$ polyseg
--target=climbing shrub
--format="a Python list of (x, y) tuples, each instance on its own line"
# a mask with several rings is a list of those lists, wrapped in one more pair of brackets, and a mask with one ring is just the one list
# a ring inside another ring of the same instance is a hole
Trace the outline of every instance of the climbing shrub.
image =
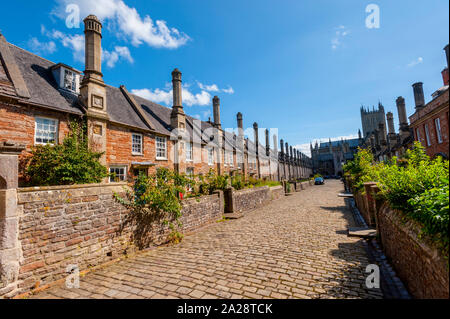
[(155, 174), (148, 176), (140, 174), (135, 180), (131, 190), (127, 189), (123, 198), (117, 194), (114, 195), (117, 201), (123, 205), (129, 210), (129, 214), (127, 215), (122, 227), (130, 224), (135, 226), (134, 236), (136, 244), (141, 248), (146, 247), (153, 240), (149, 236), (155, 222), (160, 222), (168, 226), (171, 231), (167, 240), (176, 243), (182, 240), (182, 235), (178, 230), (183, 226), (179, 220), (182, 215), (181, 210), (180, 193), (185, 194), (189, 185), (195, 182), (187, 176), (164, 168), (159, 168)]
[(448, 236), (449, 218), (449, 162), (439, 157), (432, 160), (426, 155), (424, 148), (419, 142), (415, 142), (413, 148), (407, 151), (402, 160), (395, 157), (382, 163), (375, 163), (369, 150), (359, 150), (354, 161), (347, 163), (344, 168), (346, 176), (351, 178), (355, 189), (361, 191), (364, 182), (375, 181), (380, 189), (379, 195), (385, 198), (389, 203), (391, 207), (403, 211), (406, 217), (418, 221), (422, 226), (422, 233), (428, 235), (440, 245), (448, 256), (449, 234)]
[(73, 121), (69, 125), (70, 131), (65, 137), (62, 144), (52, 145), (48, 144), (44, 145), (37, 145), (33, 147), (25, 171), (25, 176), (29, 186), (67, 185), (72, 184), (99, 183), (108, 175), (107, 168), (101, 164), (99, 160), (103, 153), (95, 152), (89, 150), (86, 134), (86, 124)]

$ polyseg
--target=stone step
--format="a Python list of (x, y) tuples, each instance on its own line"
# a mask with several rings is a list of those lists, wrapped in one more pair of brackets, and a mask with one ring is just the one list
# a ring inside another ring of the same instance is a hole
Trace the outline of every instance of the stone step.
[(339, 193), (338, 196), (339, 197), (353, 198), (353, 194), (351, 193)]
[(364, 227), (349, 227), (348, 230), (348, 236), (351, 237), (369, 238), (373, 238), (376, 237), (376, 229)]
[(225, 219), (238, 219), (243, 217), (245, 215), (239, 212), (234, 212), (236, 213), (225, 213), (224, 216)]

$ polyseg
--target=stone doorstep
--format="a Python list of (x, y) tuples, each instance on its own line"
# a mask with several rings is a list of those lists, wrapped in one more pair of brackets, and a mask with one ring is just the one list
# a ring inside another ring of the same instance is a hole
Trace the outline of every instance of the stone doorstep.
[(236, 212), (234, 213), (226, 213), (223, 215), (225, 219), (238, 219), (243, 217), (244, 215), (244, 214), (240, 212)]
[(350, 237), (369, 238), (375, 238), (376, 236), (376, 229), (364, 227), (349, 227), (348, 230), (348, 236)]
[(351, 193), (340, 193), (339, 192), (338, 197), (353, 198), (353, 194)]

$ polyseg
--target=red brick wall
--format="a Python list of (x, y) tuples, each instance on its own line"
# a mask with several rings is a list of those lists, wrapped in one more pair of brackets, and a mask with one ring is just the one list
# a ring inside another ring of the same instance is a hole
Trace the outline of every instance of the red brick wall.
[(58, 143), (62, 143), (65, 136), (69, 131), (68, 124), (70, 120), (70, 115), (66, 113), (62, 113), (29, 106), (19, 106), (7, 104), (0, 101), (0, 142), (9, 141), (25, 145), (26, 148), (19, 157), (19, 183), (22, 184), (26, 181), (23, 175), (29, 153), (34, 144), (35, 130), (35, 118), (37, 116), (50, 118), (58, 120)]
[[(158, 165), (149, 168), (148, 173), (151, 174), (155, 172), (157, 167), (165, 167), (170, 169), (174, 169), (173, 161), (171, 157), (173, 150), (173, 146), (168, 136), (167, 139), (167, 154), (168, 160), (156, 160), (156, 153), (155, 138), (154, 134), (141, 132), (132, 130), (126, 127), (109, 123), (107, 128), (106, 143), (106, 158), (107, 166), (116, 165), (127, 165), (127, 171), (131, 174), (131, 162), (151, 162)], [(132, 154), (132, 133), (140, 133), (143, 137), (143, 144), (142, 155), (136, 155)]]
[(22, 144), (25, 144), (28, 151), (34, 145), (35, 125), (35, 117), (38, 116), (52, 118), (58, 120), (58, 139), (60, 143), (69, 130), (68, 127), (69, 115), (63, 113), (46, 110), (29, 106), (20, 106), (10, 105), (0, 102), (0, 142), (7, 141), (11, 141)]
[[(411, 126), (414, 131), (414, 137), (416, 141), (418, 140), (417, 129), (419, 130), (420, 140), (421, 143), (426, 149), (427, 154), (432, 157), (439, 153), (449, 155), (449, 106), (448, 102), (449, 96), (449, 90), (431, 102), (422, 110), (410, 117), (411, 121)], [(442, 143), (438, 143), (435, 121), (436, 117), (440, 119)], [(425, 130), (425, 124), (428, 124), (429, 139), (431, 145), (427, 145)]]

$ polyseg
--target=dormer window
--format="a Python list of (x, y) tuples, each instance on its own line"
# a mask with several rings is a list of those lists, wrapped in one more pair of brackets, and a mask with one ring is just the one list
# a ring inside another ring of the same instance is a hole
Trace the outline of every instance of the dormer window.
[(67, 65), (59, 63), (51, 67), (52, 72), (56, 82), (59, 88), (67, 91), (75, 93), (79, 93), (79, 81), (81, 72)]
[(76, 91), (76, 77), (75, 73), (69, 70), (65, 69), (64, 72), (64, 88), (72, 91)]

